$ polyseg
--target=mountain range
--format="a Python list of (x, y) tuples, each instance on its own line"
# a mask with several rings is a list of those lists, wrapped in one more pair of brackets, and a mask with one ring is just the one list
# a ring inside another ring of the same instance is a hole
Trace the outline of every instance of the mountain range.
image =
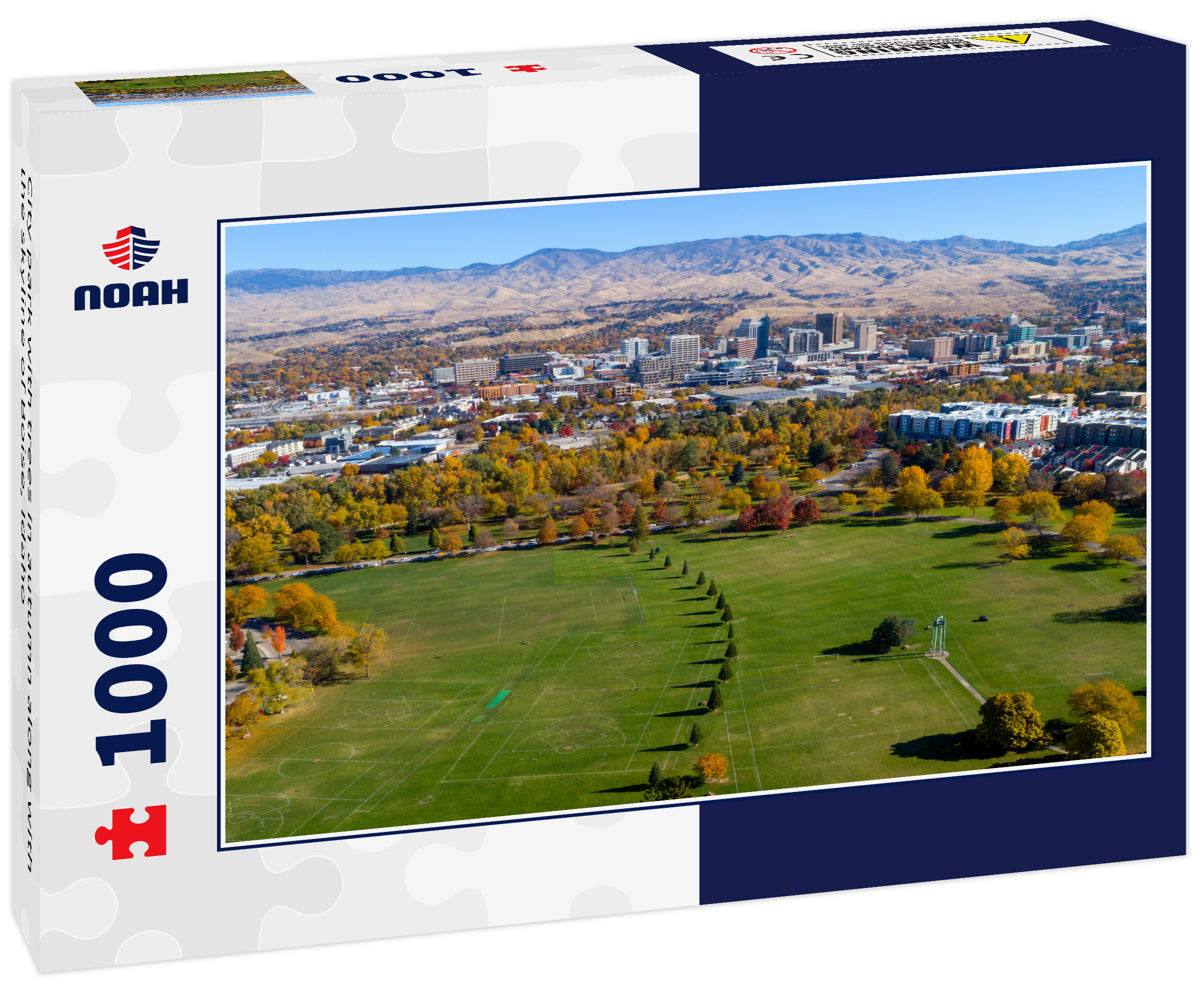
[(504, 264), (474, 264), (455, 269), (407, 268), (388, 271), (308, 271), (296, 269), (263, 269), (232, 272), (226, 276), (226, 340), (382, 317), (395, 329), (436, 326), (527, 313), (532, 323), (544, 325), (548, 317), (613, 302), (680, 299), (721, 300), (740, 295), (766, 302), (773, 315), (847, 308), (880, 315), (904, 310), (944, 313), (1038, 312), (1050, 302), (1039, 286), (1062, 282), (1145, 277), (1147, 228), (1143, 225), (1051, 247), (960, 236), (930, 240), (906, 241), (860, 233), (789, 236), (746, 236), (681, 242), (615, 252), (586, 249), (545, 248)]

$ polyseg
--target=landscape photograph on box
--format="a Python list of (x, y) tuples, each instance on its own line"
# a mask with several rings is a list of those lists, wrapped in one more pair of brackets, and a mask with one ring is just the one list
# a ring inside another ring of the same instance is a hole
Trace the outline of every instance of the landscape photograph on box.
[(221, 727), (225, 846), (789, 790), (1024, 767), (1080, 767), (1150, 752), (1147, 632), (1149, 164), (1136, 163), (818, 185), (238, 220), (220, 225), (223, 548)]

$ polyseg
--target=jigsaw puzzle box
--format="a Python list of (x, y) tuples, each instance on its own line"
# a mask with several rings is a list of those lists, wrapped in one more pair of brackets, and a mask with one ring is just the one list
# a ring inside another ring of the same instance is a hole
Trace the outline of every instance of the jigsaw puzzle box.
[[(55, 970), (1182, 854), (1184, 850), (1183, 524), (1152, 534), (1149, 515), (1182, 496), (1184, 454), (1183, 46), (1099, 23), (1084, 21), (942, 30), (400, 58), (18, 83), (13, 190), (18, 507), (14, 668), (14, 911), (40, 967)], [(1150, 390), (1160, 458), (1150, 487)]]

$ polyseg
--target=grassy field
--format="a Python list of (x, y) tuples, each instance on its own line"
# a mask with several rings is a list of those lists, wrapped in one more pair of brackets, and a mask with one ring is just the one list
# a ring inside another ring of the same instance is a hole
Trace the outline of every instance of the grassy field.
[[(372, 621), (389, 633), (388, 665), (374, 677), (320, 688), (283, 714), (260, 720), (250, 741), (232, 741), (226, 755), (227, 840), (299, 836), (639, 802), (654, 760), (669, 774), (688, 773), (699, 754), (716, 751), (730, 758), (730, 776), (703, 791), (724, 794), (984, 768), (1020, 762), (1020, 756), (989, 757), (969, 737), (978, 719), (976, 699), (939, 664), (923, 657), (933, 616), (947, 616), (949, 661), (981, 694), (1027, 689), (1046, 719), (1067, 717), (1065, 695), (1092, 676), (1107, 673), (1145, 698), (1145, 623), (1117, 612), (1133, 570), (1060, 549), (1011, 565), (996, 563), (995, 525), (851, 515), (780, 534), (729, 534), (706, 530), (654, 536), (674, 567), (616, 546), (566, 545), (437, 562), (373, 568), (308, 579), (335, 600), (343, 621)], [(736, 677), (722, 689), (724, 709), (711, 715), (702, 708), (725, 651), (725, 627), (694, 577), (700, 569), (716, 579), (735, 615)], [(864, 650), (873, 627), (889, 612), (914, 618), (920, 629), (909, 650), (880, 656)], [(685, 743), (695, 721), (705, 730), (699, 748)], [(1144, 731), (1129, 741), (1130, 751), (1145, 750)]]

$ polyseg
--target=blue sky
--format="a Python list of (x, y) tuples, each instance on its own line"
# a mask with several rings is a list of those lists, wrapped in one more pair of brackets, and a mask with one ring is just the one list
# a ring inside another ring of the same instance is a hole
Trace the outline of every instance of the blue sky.
[(614, 251), (656, 244), (730, 236), (861, 232), (904, 240), (931, 239), (960, 235), (1051, 246), (1146, 223), (1146, 168), (1134, 166), (789, 189), (616, 200), (374, 217), (350, 216), (226, 227), (226, 271), (271, 268), (379, 270), (418, 266), (452, 268), (478, 262), (501, 264), (546, 247), (587, 248)]

